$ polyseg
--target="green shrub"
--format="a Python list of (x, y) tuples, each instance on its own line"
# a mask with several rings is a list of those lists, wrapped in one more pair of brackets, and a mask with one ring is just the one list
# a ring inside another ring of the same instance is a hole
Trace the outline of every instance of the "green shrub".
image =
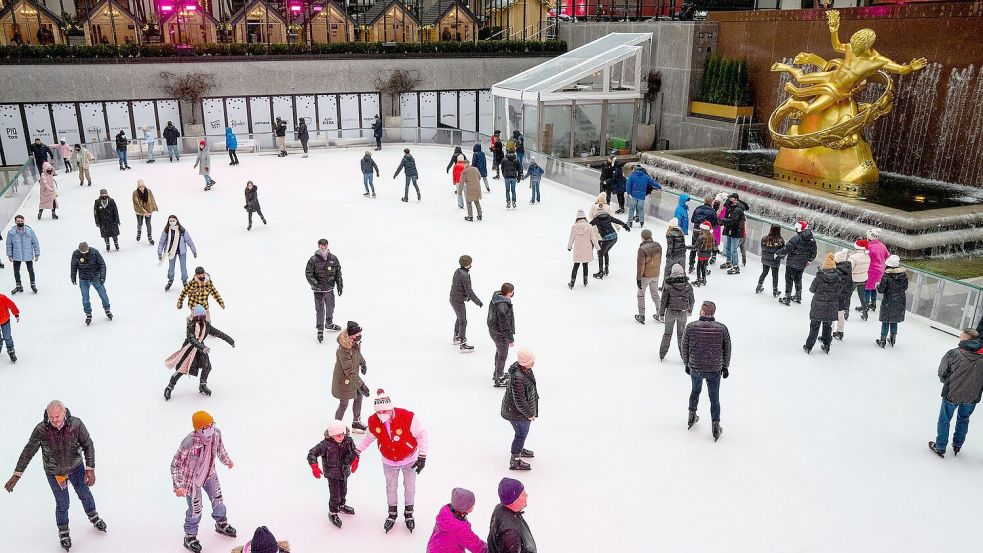
[(705, 62), (704, 72), (697, 99), (704, 102), (727, 105), (746, 106), (751, 105), (752, 98), (748, 75), (747, 63), (742, 60), (711, 54)]

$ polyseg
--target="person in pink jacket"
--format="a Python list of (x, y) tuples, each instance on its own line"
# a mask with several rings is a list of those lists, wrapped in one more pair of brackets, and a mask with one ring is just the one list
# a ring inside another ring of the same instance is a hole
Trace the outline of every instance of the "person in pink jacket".
[(72, 148), (66, 144), (66, 138), (61, 137), (58, 144), (51, 145), (50, 147), (52, 151), (57, 151), (63, 160), (65, 166), (66, 172), (72, 172), (72, 167), (70, 159), (72, 152)]
[(38, 219), (40, 220), (44, 209), (51, 209), (53, 219), (58, 219), (56, 212), (58, 206), (56, 198), (58, 194), (57, 191), (57, 184), (54, 178), (55, 174), (55, 170), (51, 163), (46, 161), (42, 166), (42, 171), (39, 180), (40, 201), (39, 202)]
[(874, 228), (869, 230), (866, 234), (868, 241), (867, 250), (870, 260), (870, 264), (868, 272), (868, 279), (866, 283), (865, 290), (867, 308), (871, 311), (876, 311), (877, 288), (884, 274), (886, 261), (890, 254), (885, 245), (879, 241), (880, 229)]
[(568, 244), (568, 251), (573, 252), (573, 267), (568, 287), (572, 289), (576, 279), (578, 268), (582, 266), (583, 282), (586, 287), (588, 280), (588, 265), (594, 260), (593, 251), (599, 249), (599, 242), (597, 238), (595, 229), (588, 223), (583, 210), (578, 210), (575, 222), (571, 229)]
[(488, 553), (488, 546), (473, 531), (466, 516), (474, 510), (475, 496), (471, 491), (461, 488), (453, 488), (450, 503), (442, 507), (437, 516), (435, 526), (427, 546), (426, 553), (463, 553), (467, 551), (473, 553)]

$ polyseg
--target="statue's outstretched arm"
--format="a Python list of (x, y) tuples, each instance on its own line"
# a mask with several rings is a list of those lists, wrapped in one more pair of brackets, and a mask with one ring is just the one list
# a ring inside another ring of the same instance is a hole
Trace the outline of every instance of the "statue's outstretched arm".
[(834, 50), (839, 53), (846, 53), (846, 45), (840, 42), (838, 35), (839, 23), (840, 23), (839, 12), (833, 10), (826, 12), (828, 25), (831, 35), (831, 43)]
[(920, 58), (914, 59), (907, 64), (899, 64), (883, 56), (878, 56), (882, 61), (886, 62), (883, 69), (889, 72), (902, 75), (906, 75), (918, 70), (924, 68), (927, 63), (926, 58)]

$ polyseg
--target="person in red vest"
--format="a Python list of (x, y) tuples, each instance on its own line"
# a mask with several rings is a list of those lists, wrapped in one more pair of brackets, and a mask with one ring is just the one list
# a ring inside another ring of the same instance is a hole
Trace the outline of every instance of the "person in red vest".
[(10, 320), (12, 314), (19, 324), (19, 310), (15, 303), (8, 297), (4, 294), (0, 294), (0, 340), (2, 340), (1, 348), (4, 343), (7, 349), (8, 354), (12, 363), (16, 363), (17, 359), (14, 348), (14, 343), (12, 338)]
[(413, 517), (416, 476), (424, 469), (428, 447), (428, 437), (427, 432), (411, 410), (394, 407), (389, 396), (380, 387), (374, 401), (375, 414), (367, 420), (368, 431), (356, 450), (361, 454), (376, 440), (381, 454), (386, 483), (388, 506), (388, 517), (383, 526), (387, 533), (394, 527), (398, 511), (398, 496), (397, 492), (399, 473), (403, 473), (405, 525), (412, 532), (415, 528), (415, 522)]

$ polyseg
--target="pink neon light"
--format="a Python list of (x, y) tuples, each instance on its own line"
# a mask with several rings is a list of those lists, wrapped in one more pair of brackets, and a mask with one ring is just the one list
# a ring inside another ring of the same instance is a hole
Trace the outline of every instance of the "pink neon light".
[(298, 12), (302, 10), (302, 6), (298, 4), (291, 4), (290, 6), (290, 10), (294, 12)]
[(161, 5), (161, 11), (166, 12), (168, 12), (173, 11), (174, 7), (173, 5)]
[(188, 11), (196, 11), (197, 9), (197, 5), (195, 4), (189, 4), (185, 5), (185, 10)]

